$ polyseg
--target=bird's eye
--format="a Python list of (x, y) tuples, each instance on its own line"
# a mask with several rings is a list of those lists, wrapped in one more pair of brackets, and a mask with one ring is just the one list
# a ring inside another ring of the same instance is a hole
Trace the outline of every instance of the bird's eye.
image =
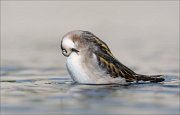
[(62, 49), (63, 54), (64, 53), (66, 53), (68, 52), (64, 49)]

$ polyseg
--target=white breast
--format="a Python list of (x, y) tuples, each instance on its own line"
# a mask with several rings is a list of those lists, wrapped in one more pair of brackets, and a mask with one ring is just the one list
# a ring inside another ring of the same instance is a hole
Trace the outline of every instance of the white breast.
[(81, 56), (80, 56), (76, 53), (73, 52), (68, 58), (67, 61), (67, 67), (68, 71), (71, 76), (73, 80), (79, 83), (93, 83), (93, 82), (87, 74), (87, 72), (85, 72), (81, 62)]
[[(101, 70), (97, 65), (97, 64), (90, 61), (91, 62), (85, 62), (91, 64), (87, 67), (86, 68), (85, 64), (83, 64), (81, 55), (76, 53), (72, 52), (70, 56), (68, 57), (67, 62), (67, 68), (70, 75), (73, 80), (79, 83), (86, 84), (104, 84), (117, 83), (121, 83), (121, 84), (125, 83), (125, 79), (120, 77), (116, 78), (113, 78), (108, 75), (110, 74), (105, 74), (105, 71)], [(96, 58), (93, 59), (96, 60)]]

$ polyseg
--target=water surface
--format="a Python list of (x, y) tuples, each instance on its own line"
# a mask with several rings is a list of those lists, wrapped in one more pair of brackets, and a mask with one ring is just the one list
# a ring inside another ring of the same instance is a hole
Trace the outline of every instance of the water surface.
[(49, 113), (72, 114), (88, 114), (86, 113), (95, 114), (120, 114), (135, 114), (133, 113), (140, 114), (175, 114), (179, 114), (179, 91), (180, 85), (177, 76), (165, 76), (166, 81), (162, 83), (136, 83), (129, 85), (79, 85), (71, 83), (71, 79), (67, 76), (38, 75), (28, 75), (19, 74), (19, 78), (14, 80), (15, 76), (1, 76), (1, 107), (2, 113), (39, 113)]

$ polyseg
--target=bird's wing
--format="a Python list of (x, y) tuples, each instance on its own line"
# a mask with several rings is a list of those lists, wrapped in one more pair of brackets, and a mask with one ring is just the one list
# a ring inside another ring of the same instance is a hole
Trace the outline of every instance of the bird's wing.
[(127, 67), (121, 63), (116, 59), (115, 58), (108, 47), (103, 41), (98, 38), (95, 38), (93, 41), (93, 43), (96, 48), (92, 48), (94, 49), (93, 52), (97, 57), (99, 64), (99, 65), (101, 68), (106, 70), (108, 74), (110, 74), (111, 77), (115, 78), (120, 76), (121, 77), (125, 78), (127, 80), (125, 81), (133, 82), (131, 81), (135, 81), (137, 80), (136, 75), (136, 73), (131, 70)]
[(87, 40), (88, 44), (89, 42), (90, 44), (89, 48), (92, 49), (89, 51), (91, 51), (96, 55), (100, 68), (105, 69), (110, 76), (114, 78), (119, 77), (123, 77), (128, 82), (139, 81), (143, 80), (141, 81), (159, 82), (164, 81), (164, 78), (162, 78), (162, 75), (143, 75), (137, 74), (133, 71), (121, 63), (114, 57), (109, 48), (104, 42), (97, 37), (92, 34), (89, 32), (85, 31), (83, 35), (83, 38)]

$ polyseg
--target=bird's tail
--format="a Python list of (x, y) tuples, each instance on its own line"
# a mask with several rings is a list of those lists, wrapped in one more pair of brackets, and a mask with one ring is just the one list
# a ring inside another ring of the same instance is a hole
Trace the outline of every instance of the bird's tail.
[(144, 81), (148, 81), (158, 83), (156, 82), (161, 82), (165, 80), (163, 77), (163, 75), (142, 75), (138, 74), (136, 75), (137, 81), (142, 81), (140, 80)]

